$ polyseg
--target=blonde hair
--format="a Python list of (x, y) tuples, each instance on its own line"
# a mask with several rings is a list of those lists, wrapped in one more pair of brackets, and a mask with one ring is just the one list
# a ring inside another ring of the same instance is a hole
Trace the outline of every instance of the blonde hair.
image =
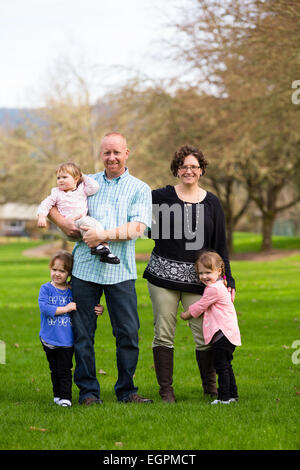
[(224, 285), (227, 286), (227, 284), (225, 272), (225, 265), (223, 260), (219, 254), (213, 251), (202, 251), (196, 260), (195, 267), (197, 274), (199, 274), (199, 263), (208, 269), (209, 269), (213, 271), (221, 268)]
[(110, 131), (112, 132), (107, 132), (102, 138), (100, 146), (100, 150), (101, 149), (103, 140), (108, 137), (115, 136), (116, 136), (122, 139), (124, 143), (124, 146), (127, 147), (127, 140), (125, 136), (121, 133), (116, 131)]
[(126, 138), (122, 133), (115, 131), (109, 131), (111, 132), (107, 132), (103, 137), (103, 138), (113, 136), (113, 135), (121, 137), (126, 143), (127, 138), (126, 140)]
[(76, 163), (72, 162), (66, 162), (57, 166), (56, 170), (56, 174), (67, 173), (73, 177), (75, 179), (79, 178), (78, 179), (77, 184), (77, 186), (83, 181), (82, 174), (80, 167)]
[(60, 260), (63, 262), (64, 268), (71, 276), (73, 264), (73, 258), (72, 254), (65, 250), (60, 250), (54, 254), (50, 260), (49, 265), (50, 268), (52, 268), (56, 260)]

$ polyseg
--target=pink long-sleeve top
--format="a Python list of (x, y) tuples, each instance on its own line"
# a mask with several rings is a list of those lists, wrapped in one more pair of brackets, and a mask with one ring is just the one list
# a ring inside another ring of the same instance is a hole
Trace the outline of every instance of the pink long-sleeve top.
[(232, 303), (230, 294), (224, 284), (223, 280), (219, 280), (214, 283), (205, 287), (204, 293), (200, 300), (196, 302), (189, 307), (190, 314), (195, 318), (204, 313), (203, 324), (203, 332), (205, 344), (209, 343), (217, 331), (221, 330), (226, 337), (233, 345), (240, 346), (241, 344), (241, 340), (237, 317), (234, 305)]
[(99, 185), (97, 181), (90, 177), (83, 175), (83, 182), (79, 184), (75, 190), (66, 192), (57, 188), (59, 187), (52, 188), (50, 195), (42, 201), (38, 209), (38, 215), (43, 215), (47, 216), (51, 208), (55, 206), (62, 215), (67, 218), (72, 218), (80, 216), (85, 216), (88, 212), (87, 197), (96, 193), (99, 189)]

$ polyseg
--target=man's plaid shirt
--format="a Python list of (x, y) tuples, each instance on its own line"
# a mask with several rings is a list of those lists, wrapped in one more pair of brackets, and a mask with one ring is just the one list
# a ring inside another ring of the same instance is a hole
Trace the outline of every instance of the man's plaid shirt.
[[(152, 208), (151, 188), (145, 183), (129, 174), (128, 168), (126, 171), (119, 177), (112, 180), (107, 179), (104, 172), (91, 175), (100, 185), (99, 191), (88, 198), (88, 203), (89, 215), (95, 218), (102, 223), (104, 229), (112, 229), (132, 221), (138, 221), (151, 228)], [(73, 275), (80, 279), (100, 284), (113, 284), (137, 278), (136, 264), (135, 259), (135, 240), (129, 240), (109, 243), (112, 253), (120, 259), (120, 265), (113, 265), (100, 262), (98, 257), (90, 254), (90, 248), (82, 241), (77, 243), (73, 251), (74, 258), (73, 271)]]

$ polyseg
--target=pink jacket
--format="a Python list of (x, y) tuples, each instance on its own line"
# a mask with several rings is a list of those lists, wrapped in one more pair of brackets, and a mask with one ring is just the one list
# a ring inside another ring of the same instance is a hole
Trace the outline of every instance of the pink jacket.
[(204, 313), (203, 324), (203, 333), (206, 345), (210, 342), (214, 334), (220, 329), (227, 338), (233, 345), (240, 346), (241, 344), (241, 340), (237, 317), (233, 303), (232, 303), (230, 294), (224, 284), (223, 280), (218, 280), (213, 284), (205, 287), (204, 293), (201, 299), (190, 306), (189, 309), (190, 314), (195, 318), (200, 316), (200, 314)]
[(42, 201), (38, 209), (38, 214), (47, 215), (52, 207), (56, 206), (58, 210), (64, 217), (71, 218), (81, 216), (85, 216), (88, 212), (87, 197), (96, 193), (99, 189), (99, 185), (97, 181), (90, 177), (83, 175), (83, 182), (73, 191), (64, 192), (57, 187), (51, 189), (51, 194), (47, 198)]

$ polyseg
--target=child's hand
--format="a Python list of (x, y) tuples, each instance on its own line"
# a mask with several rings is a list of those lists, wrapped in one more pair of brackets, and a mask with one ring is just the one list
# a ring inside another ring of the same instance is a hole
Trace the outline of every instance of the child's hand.
[(76, 310), (76, 303), (74, 302), (70, 302), (70, 303), (64, 306), (58, 307), (55, 313), (55, 315), (63, 315), (71, 312)]
[(192, 316), (189, 311), (185, 311), (187, 312), (182, 312), (180, 315), (180, 317), (184, 320), (188, 320), (192, 318)]
[(75, 302), (71, 302), (65, 306), (66, 312), (68, 313), (73, 311), (76, 310), (77, 306), (76, 308), (76, 304)]
[(101, 305), (96, 305), (94, 311), (95, 309), (95, 312), (97, 316), (101, 316), (102, 315), (104, 311), (104, 307)]
[(39, 214), (37, 223), (38, 227), (42, 228), (46, 228), (47, 226), (47, 220), (46, 216), (40, 215)]

